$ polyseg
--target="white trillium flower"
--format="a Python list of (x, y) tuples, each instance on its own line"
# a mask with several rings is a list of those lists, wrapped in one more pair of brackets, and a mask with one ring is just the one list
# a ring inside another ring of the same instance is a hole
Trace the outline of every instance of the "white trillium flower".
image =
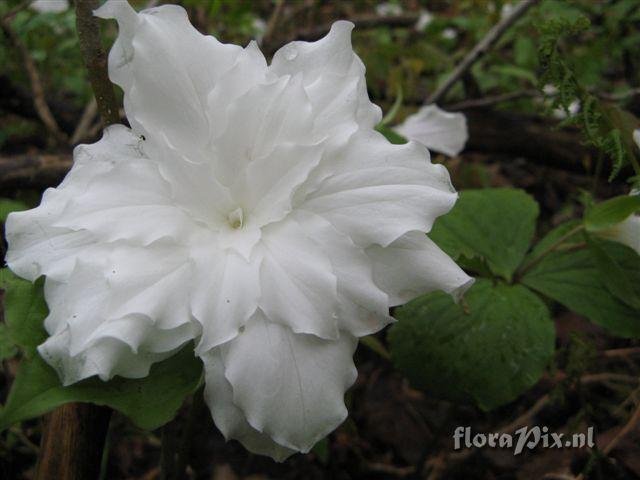
[(421, 143), (430, 149), (451, 156), (456, 156), (463, 150), (468, 138), (468, 131), (466, 118), (464, 114), (447, 112), (434, 105), (426, 105), (413, 114), (408, 116), (401, 124), (392, 129), (407, 139), (416, 141)]
[(137, 13), (126, 2), (110, 0), (95, 15), (118, 20), (120, 33), (109, 55), (109, 77), (124, 90), (125, 111), (132, 127), (110, 126), (97, 144), (76, 147), (73, 167), (60, 186), (46, 191), (39, 208), (10, 215), (7, 221), (8, 264), (15, 273), (30, 280), (46, 275), (45, 296), (51, 311), (44, 324), (50, 336), (38, 349), (67, 385), (97, 374), (104, 381), (116, 375), (133, 378), (146, 376), (152, 364), (169, 356), (193, 339), (206, 371), (206, 400), (223, 435), (241, 441), (249, 450), (281, 460), (296, 451), (307, 452), (346, 418), (344, 394), (357, 377), (352, 358), (359, 337), (376, 332), (392, 321), (387, 309), (434, 289), (457, 294), (473, 281), (425, 235), (438, 217), (451, 209), (457, 197), (444, 166), (430, 164), (428, 150), (416, 143), (393, 145), (373, 129), (382, 113), (368, 98), (362, 61), (353, 52), (350, 40), (351, 22), (336, 22), (327, 36), (315, 43), (292, 42), (277, 52), (269, 66), (254, 41), (245, 48), (222, 43), (193, 29), (183, 8), (167, 5)]
[(598, 233), (599, 236), (621, 243), (633, 249), (640, 255), (640, 215), (631, 215), (621, 222), (614, 226)]

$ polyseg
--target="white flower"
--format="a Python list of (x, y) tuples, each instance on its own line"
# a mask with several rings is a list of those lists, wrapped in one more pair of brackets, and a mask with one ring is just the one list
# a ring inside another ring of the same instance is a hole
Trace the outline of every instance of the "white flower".
[(640, 215), (630, 215), (626, 219), (614, 226), (605, 230), (598, 232), (599, 236), (624, 244), (636, 251), (640, 256)]
[(468, 138), (468, 132), (466, 118), (463, 113), (453, 113), (447, 112), (434, 105), (425, 105), (414, 114), (407, 117), (403, 123), (393, 128), (397, 133), (410, 140), (420, 142), (430, 149), (451, 156), (455, 156), (463, 150)]
[(507, 2), (502, 5), (500, 13), (500, 19), (504, 19), (510, 16), (513, 12), (516, 7), (517, 6), (509, 2)]
[(30, 7), (38, 12), (43, 13), (59, 13), (64, 11), (68, 9), (69, 5), (68, 0), (34, 0), (30, 5)]
[(415, 25), (414, 29), (419, 32), (424, 31), (429, 24), (433, 21), (434, 17), (427, 9), (421, 9), (420, 12), (419, 17)]
[(261, 44), (265, 33), (267, 29), (267, 22), (263, 19), (259, 17), (255, 17), (252, 21), (252, 27), (257, 44)]
[(580, 101), (574, 99), (568, 106), (568, 111), (562, 108), (558, 108), (554, 109), (552, 113), (554, 117), (561, 120), (566, 118), (575, 116), (579, 112), (581, 108)]
[(449, 40), (452, 40), (457, 38), (458, 37), (458, 33), (456, 29), (452, 28), (445, 28), (441, 33), (442, 38)]
[(68, 384), (96, 374), (101, 378), (145, 376), (152, 363), (167, 357), (193, 338), (206, 371), (206, 397), (217, 425), (227, 438), (239, 439), (249, 450), (281, 459), (296, 451), (306, 452), (345, 419), (344, 392), (357, 378), (352, 358), (358, 337), (374, 333), (391, 321), (387, 309), (430, 290), (457, 293), (472, 280), (426, 236), (436, 218), (451, 209), (457, 197), (444, 166), (430, 164), (428, 151), (419, 144), (392, 145), (373, 129), (382, 116), (367, 96), (363, 64), (350, 47), (351, 22), (336, 22), (327, 36), (314, 43), (294, 42), (277, 51), (270, 66), (253, 41), (245, 49), (196, 32), (182, 7), (168, 5), (136, 13), (126, 2), (111, 0), (95, 12), (100, 18), (117, 18), (120, 33), (109, 55), (109, 77), (124, 90), (125, 111), (133, 129), (112, 125), (97, 144), (75, 148), (73, 168), (59, 187), (47, 190), (38, 209), (10, 215), (7, 222), (8, 264), (13, 271), (30, 280), (46, 275), (45, 294), (51, 311), (44, 325), (51, 336), (38, 350)]
[(397, 3), (384, 2), (376, 5), (375, 10), (378, 16), (395, 16), (403, 14), (403, 9), (401, 5)]

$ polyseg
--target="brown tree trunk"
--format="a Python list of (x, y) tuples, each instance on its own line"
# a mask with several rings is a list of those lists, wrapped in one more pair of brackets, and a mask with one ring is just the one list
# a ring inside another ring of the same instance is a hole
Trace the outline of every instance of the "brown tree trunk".
[(62, 406), (45, 416), (40, 450), (36, 472), (35, 480), (96, 480), (99, 476), (104, 446), (112, 409), (91, 404), (71, 403)]

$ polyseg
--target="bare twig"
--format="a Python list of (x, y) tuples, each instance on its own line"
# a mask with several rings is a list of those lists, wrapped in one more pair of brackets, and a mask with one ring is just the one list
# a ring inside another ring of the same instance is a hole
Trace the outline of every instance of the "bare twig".
[(27, 48), (12, 28), (10, 21), (6, 16), (0, 19), (0, 27), (7, 38), (17, 51), (21, 57), (24, 68), (30, 82), (30, 86), (33, 97), (33, 101), (34, 107), (40, 119), (47, 129), (57, 142), (66, 144), (67, 138), (58, 125), (46, 101), (41, 79), (35, 63), (30, 54)]
[(79, 39), (79, 43), (83, 58), (94, 93), (97, 104), (104, 126), (120, 122), (113, 86), (108, 78), (107, 65), (107, 56), (101, 44), (99, 26), (97, 20), (93, 15), (93, 10), (98, 7), (98, 0), (85, 0), (76, 2), (76, 25)]
[(471, 99), (448, 105), (446, 105), (447, 110), (453, 111), (477, 108), (482, 108), (526, 97), (538, 97), (543, 95), (538, 90), (532, 89), (527, 89), (518, 91), (502, 94), (474, 99)]
[(69, 143), (72, 145), (74, 145), (78, 143), (86, 137), (93, 123), (93, 119), (96, 117), (97, 111), (97, 103), (94, 97), (86, 106), (80, 119), (74, 131)]
[(104, 444), (111, 414), (111, 409), (90, 404), (69, 403), (59, 407), (45, 417), (43, 432), (35, 476), (35, 480), (81, 480), (98, 478)]
[(609, 443), (602, 450), (605, 455), (608, 455), (627, 434), (634, 430), (640, 421), (640, 405), (638, 405), (628, 421)]
[(272, 38), (276, 30), (282, 16), (284, 10), (285, 4), (284, 0), (277, 0), (273, 11), (267, 23), (266, 29), (262, 39), (262, 44), (268, 44)]
[(15, 7), (4, 15), (4, 19), (7, 20), (11, 20), (16, 14), (25, 9), (31, 4), (33, 0), (24, 0)]
[(510, 14), (493, 27), (485, 36), (466, 56), (462, 61), (437, 89), (426, 101), (427, 104), (436, 103), (440, 101), (453, 86), (472, 66), (476, 62), (486, 54), (490, 49), (513, 24), (530, 8), (540, 1), (538, 0), (522, 0), (513, 10)]
[(606, 350), (601, 353), (602, 356), (609, 358), (615, 358), (626, 357), (636, 355), (640, 355), (640, 347), (631, 347), (629, 348), (625, 348)]
[[(349, 18), (349, 20), (355, 24), (356, 29), (360, 30), (374, 28), (382, 26), (395, 27), (401, 27), (414, 26), (420, 15), (411, 13), (406, 14), (389, 16), (368, 15), (362, 15)], [(329, 32), (332, 22), (326, 24), (297, 32), (292, 36), (285, 39), (280, 39), (272, 44), (263, 41), (263, 50), (267, 53), (272, 53), (290, 41), (295, 40), (315, 41), (319, 39)]]
[(600, 91), (596, 91), (595, 95), (605, 100), (614, 101), (621, 101), (640, 94), (640, 88), (634, 88), (627, 91), (619, 93), (611, 93)]

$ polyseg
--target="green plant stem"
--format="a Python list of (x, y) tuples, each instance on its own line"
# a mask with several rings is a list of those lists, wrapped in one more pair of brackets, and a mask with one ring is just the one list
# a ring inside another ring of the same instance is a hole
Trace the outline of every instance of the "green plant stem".
[(543, 259), (549, 254), (556, 250), (567, 240), (573, 236), (580, 231), (584, 230), (584, 225), (580, 224), (572, 229), (557, 240), (537, 256), (530, 261), (521, 268), (518, 273), (517, 278), (521, 278)]
[(371, 335), (360, 338), (360, 343), (366, 346), (372, 351), (377, 354), (381, 357), (387, 360), (391, 360), (391, 355), (382, 343), (382, 342), (372, 335)]
[(93, 12), (98, 6), (98, 0), (81, 0), (76, 2), (76, 24), (80, 48), (88, 74), (104, 127), (120, 122), (118, 105), (114, 93), (113, 86), (108, 77), (107, 60), (107, 55), (102, 47), (99, 27), (97, 19), (93, 16)]
[(176, 464), (176, 476), (177, 480), (181, 480), (185, 477), (186, 469), (188, 465), (192, 447), (194, 435), (202, 413), (205, 408), (205, 404), (203, 392), (204, 388), (200, 387), (194, 394), (191, 406), (188, 415), (187, 422), (185, 426), (178, 452)]
[(178, 443), (178, 421), (176, 417), (162, 428), (161, 440), (160, 475), (160, 480), (177, 480), (176, 457), (179, 441)]

